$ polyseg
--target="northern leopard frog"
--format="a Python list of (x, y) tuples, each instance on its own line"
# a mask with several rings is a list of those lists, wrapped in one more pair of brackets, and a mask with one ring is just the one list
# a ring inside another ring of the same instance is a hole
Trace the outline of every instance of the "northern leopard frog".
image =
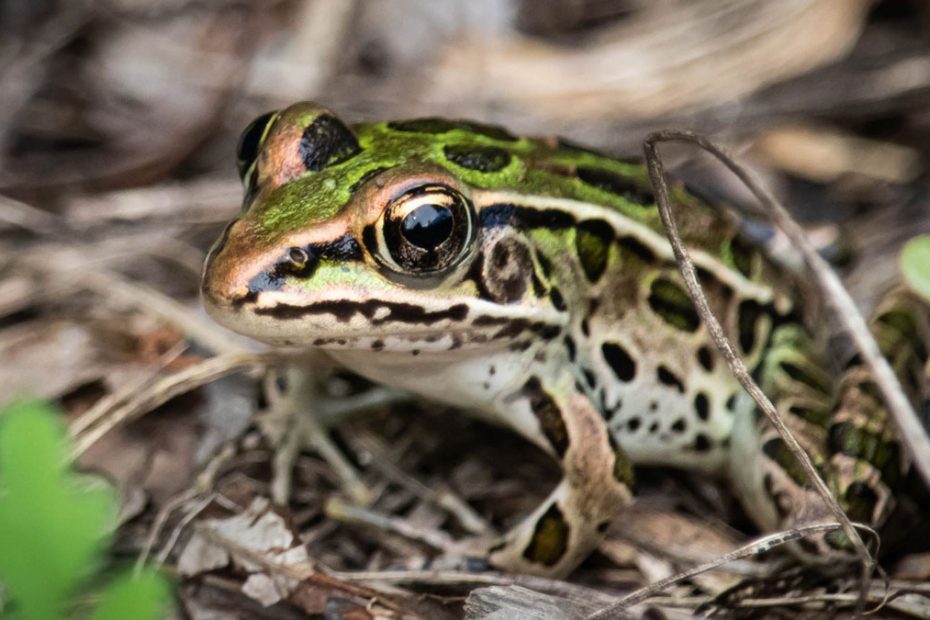
[[(484, 551), (486, 560), (503, 569), (546, 575), (565, 575), (596, 546), (605, 528), (631, 498), (632, 464), (662, 464), (706, 472), (728, 479), (750, 516), (763, 528), (785, 527), (826, 513), (780, 438), (758, 417), (711, 342), (684, 289), (661, 226), (644, 167), (636, 163), (612, 159), (561, 140), (520, 138), (497, 126), (434, 118), (348, 126), (320, 105), (303, 103), (258, 118), (242, 135), (237, 161), (246, 188), (243, 213), (229, 225), (208, 258), (201, 290), (210, 315), (232, 330), (275, 345), (320, 348), (339, 363), (373, 380), (489, 417), (511, 428), (558, 460), (564, 477), (538, 509)], [(731, 219), (679, 187), (674, 190), (683, 232), (714, 310), (758, 379), (804, 444), (853, 519), (880, 525), (894, 502), (891, 490), (904, 472), (901, 454), (873, 384), (855, 361), (842, 373), (834, 373), (815, 337), (817, 320), (796, 279), (743, 235)], [(926, 389), (927, 312), (899, 295), (872, 320), (880, 340), (914, 393)], [(806, 552), (823, 555), (843, 546), (843, 539), (825, 539), (807, 546)]]

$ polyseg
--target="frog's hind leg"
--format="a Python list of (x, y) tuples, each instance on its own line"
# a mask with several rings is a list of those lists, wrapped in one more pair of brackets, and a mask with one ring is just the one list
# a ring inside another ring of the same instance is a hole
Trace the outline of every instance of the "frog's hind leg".
[(564, 576), (574, 568), (597, 546), (610, 522), (631, 499), (632, 470), (629, 462), (609, 434), (604, 419), (590, 400), (575, 387), (573, 379), (567, 375), (553, 387), (545, 388), (539, 379), (531, 376), (517, 391), (504, 399), (515, 428), (558, 460), (563, 478), (542, 504), (501, 538), (488, 546), (484, 554), (491, 565), (504, 570), (553, 577)]
[[(762, 387), (808, 454), (850, 519), (877, 528), (884, 522), (894, 505), (894, 489), (899, 485), (906, 466), (887, 410), (866, 368), (855, 357), (835, 379), (826, 370), (809, 337), (800, 326), (788, 324), (774, 329), (769, 352), (756, 373)], [(831, 514), (809, 483), (807, 476), (769, 422), (758, 415), (738, 417), (734, 431), (731, 477), (746, 509), (758, 524), (767, 529), (786, 528), (817, 521), (833, 520)], [(925, 305), (907, 294), (897, 293), (884, 300), (870, 322), (873, 333), (913, 401), (927, 397), (927, 344), (930, 340), (930, 313)], [(841, 532), (801, 541), (795, 551), (810, 561), (831, 561), (847, 554), (849, 543)]]
[[(871, 375), (858, 356), (854, 356), (844, 371), (840, 383), (840, 395), (827, 432), (828, 471), (833, 472), (833, 486), (841, 505), (852, 520), (880, 527), (894, 507), (894, 494), (902, 488), (909, 464), (897, 439), (893, 420)], [(930, 404), (930, 368), (928, 364), (928, 348), (930, 344), (930, 307), (914, 295), (900, 288), (885, 297), (870, 320), (870, 327), (884, 357), (888, 360), (908, 398), (920, 412)], [(842, 533), (836, 532), (827, 536), (827, 541), (832, 547), (845, 548), (849, 545)]]

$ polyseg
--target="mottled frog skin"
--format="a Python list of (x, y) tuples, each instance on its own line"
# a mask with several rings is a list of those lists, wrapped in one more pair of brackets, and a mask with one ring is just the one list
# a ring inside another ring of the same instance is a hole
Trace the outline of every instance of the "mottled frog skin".
[[(202, 294), (210, 315), (230, 329), (274, 345), (320, 348), (339, 363), (372, 380), (480, 415), (510, 427), (560, 463), (564, 478), (535, 512), (483, 551), (484, 559), (500, 569), (551, 576), (566, 575), (598, 544), (604, 530), (631, 499), (632, 464), (670, 465), (726, 478), (750, 516), (764, 529), (784, 527), (827, 516), (797, 464), (731, 376), (685, 291), (662, 228), (644, 166), (601, 155), (561, 140), (518, 137), (497, 126), (432, 118), (348, 126), (322, 106), (302, 103), (258, 118), (242, 135), (238, 161), (246, 189), (242, 214), (229, 225), (208, 256)], [(802, 442), (853, 519), (880, 526), (894, 502), (892, 491), (906, 467), (874, 384), (855, 360), (839, 373), (816, 338), (821, 313), (802, 294), (796, 278), (743, 236), (732, 219), (677, 186), (673, 191), (683, 232), (714, 310), (754, 374)], [(915, 399), (926, 393), (928, 312), (908, 295), (896, 295), (883, 305), (872, 321), (880, 341)], [(818, 558), (841, 552), (847, 543), (840, 535), (805, 544), (802, 552)]]

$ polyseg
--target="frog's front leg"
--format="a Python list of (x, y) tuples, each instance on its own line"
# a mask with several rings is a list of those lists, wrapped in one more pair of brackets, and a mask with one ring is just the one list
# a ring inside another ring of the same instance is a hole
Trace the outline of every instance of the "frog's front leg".
[(508, 571), (554, 577), (566, 575), (574, 568), (597, 546), (610, 522), (631, 499), (632, 470), (629, 461), (609, 434), (604, 419), (589, 398), (577, 390), (573, 379), (567, 373), (552, 387), (544, 386), (540, 377), (532, 376), (517, 390), (503, 399), (501, 414), (515, 428), (559, 461), (563, 478), (542, 504), (487, 550), (487, 558), (493, 566)]
[(333, 376), (336, 368), (331, 361), (318, 353), (301, 363), (270, 372), (266, 378), (266, 393), (270, 407), (257, 422), (275, 448), (271, 493), (273, 500), (283, 505), (289, 501), (291, 493), (291, 478), (295, 460), (302, 450), (309, 449), (316, 453), (331, 466), (339, 479), (343, 490), (354, 503), (367, 506), (372, 500), (372, 494), (345, 455), (330, 439), (328, 430), (348, 416), (396, 401), (407, 396), (399, 391), (376, 385), (359, 394), (340, 398), (326, 397), (326, 384)]

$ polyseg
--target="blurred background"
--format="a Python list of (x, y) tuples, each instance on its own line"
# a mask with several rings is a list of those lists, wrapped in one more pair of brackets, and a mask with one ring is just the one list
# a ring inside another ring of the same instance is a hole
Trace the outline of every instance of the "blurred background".
[[(62, 404), (80, 440), (82, 464), (107, 473), (134, 503), (123, 536), (125, 548), (138, 552), (155, 512), (186, 489), (211, 454), (246, 430), (257, 396), (253, 379), (207, 377), (147, 403), (131, 403), (129, 394), (150, 388), (158, 378), (197, 365), (214, 354), (255, 349), (211, 324), (198, 305), (198, 277), (205, 251), (242, 204), (233, 155), (240, 130), (258, 114), (305, 98), (321, 102), (349, 121), (434, 115), (478, 119), (532, 135), (562, 135), (618, 155), (638, 155), (647, 132), (667, 128), (699, 130), (734, 149), (813, 233), (828, 236), (842, 229), (851, 250), (843, 275), (865, 309), (896, 276), (897, 250), (906, 239), (930, 228), (930, 4), (922, 0), (116, 0), (1, 0), (0, 16), (0, 403), (26, 393)], [(725, 204), (752, 209), (744, 189), (693, 150), (669, 147), (663, 150), (677, 174)], [(331, 480), (314, 460), (303, 473), (323, 486), (303, 486), (301, 522), (324, 527), (319, 505)], [(262, 494), (264, 452), (234, 463), (236, 495)], [(369, 552), (363, 543), (346, 541), (330, 562), (347, 568), (364, 565)], [(436, 431), (419, 440), (417, 456), (436, 448)], [(490, 476), (473, 463), (455, 481)], [(410, 433), (390, 420), (379, 425), (378, 433)], [(89, 436), (88, 410), (107, 423)]]

